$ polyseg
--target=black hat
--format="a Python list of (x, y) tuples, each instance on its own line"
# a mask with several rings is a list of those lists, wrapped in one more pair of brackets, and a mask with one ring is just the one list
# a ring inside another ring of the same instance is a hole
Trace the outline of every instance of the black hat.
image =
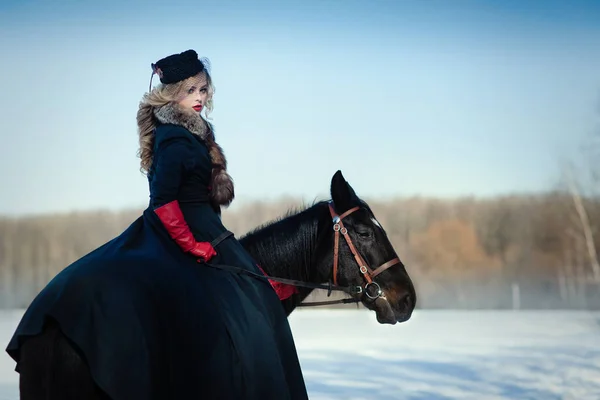
[(155, 63), (151, 64), (152, 70), (160, 77), (160, 81), (165, 84), (175, 83), (196, 75), (204, 70), (205, 68), (204, 64), (199, 59), (195, 50), (188, 50), (181, 53), (171, 55), (160, 60)]

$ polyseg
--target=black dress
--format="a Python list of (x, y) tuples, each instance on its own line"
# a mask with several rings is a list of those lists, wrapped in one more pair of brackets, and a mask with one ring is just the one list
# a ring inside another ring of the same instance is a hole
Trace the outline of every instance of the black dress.
[[(46, 318), (51, 317), (59, 323), (63, 331), (83, 352), (97, 384), (114, 400), (147, 399), (303, 399), (308, 398), (289, 324), (278, 296), (267, 281), (214, 268), (197, 262), (197, 258), (182, 251), (172, 239), (153, 211), (159, 205), (178, 199), (187, 222), (197, 241), (212, 241), (226, 231), (218, 212), (207, 200), (211, 163), (206, 144), (183, 126), (172, 124), (159, 124), (156, 130), (153, 165), (148, 175), (150, 187), (150, 204), (143, 214), (120, 235), (65, 268), (43, 289), (28, 308), (7, 348), (7, 352), (18, 364), (21, 339), (41, 332)], [(232, 265), (260, 273), (255, 262), (234, 237), (228, 237), (216, 247), (217, 255), (209, 262)]]

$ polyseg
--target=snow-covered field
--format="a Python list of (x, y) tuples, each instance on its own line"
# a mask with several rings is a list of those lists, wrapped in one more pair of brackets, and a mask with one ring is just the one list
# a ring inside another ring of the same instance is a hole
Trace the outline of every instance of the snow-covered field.
[[(311, 400), (338, 399), (412, 399), (426, 400), (449, 399), (535, 399), (546, 400), (559, 399), (600, 400), (600, 313), (549, 311), (417, 311), (411, 321), (394, 326), (377, 325), (372, 312), (353, 310), (302, 309), (290, 317)], [(17, 376), (10, 358), (3, 352), (0, 356), (0, 400), (18, 400)], [(3, 350), (20, 315), (18, 311), (0, 313), (0, 346)]]

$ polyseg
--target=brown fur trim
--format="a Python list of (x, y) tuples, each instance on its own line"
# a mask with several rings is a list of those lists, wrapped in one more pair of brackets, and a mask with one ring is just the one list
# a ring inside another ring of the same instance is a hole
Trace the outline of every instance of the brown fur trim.
[(234, 198), (235, 197), (233, 181), (231, 177), (227, 172), (227, 162), (223, 150), (214, 140), (214, 136), (212, 134), (208, 136), (206, 141), (208, 145), (211, 159), (213, 163), (212, 178), (212, 188), (210, 194), (211, 198), (218, 204), (226, 206), (230, 205)]
[(154, 114), (159, 121), (163, 123), (175, 124), (182, 126), (201, 139), (206, 143), (213, 167), (212, 171), (210, 196), (212, 201), (216, 204), (226, 206), (230, 205), (235, 196), (233, 181), (231, 177), (227, 172), (227, 161), (223, 149), (216, 143), (212, 126), (198, 113), (194, 111), (189, 112), (181, 108), (175, 103), (170, 103), (162, 107), (154, 109)]
[(209, 127), (207, 121), (202, 118), (200, 114), (193, 110), (189, 111), (185, 110), (175, 103), (170, 103), (159, 108), (154, 108), (154, 114), (159, 121), (166, 124), (173, 124), (180, 125), (187, 129), (194, 134), (198, 136), (203, 140), (205, 140), (209, 133)]

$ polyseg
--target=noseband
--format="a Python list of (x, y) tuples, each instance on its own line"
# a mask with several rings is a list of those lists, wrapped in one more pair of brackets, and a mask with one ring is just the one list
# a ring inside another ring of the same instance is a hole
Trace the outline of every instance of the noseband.
[(378, 283), (372, 280), (378, 275), (392, 266), (400, 263), (399, 258), (395, 258), (382, 264), (374, 270), (370, 268), (366, 261), (361, 257), (353, 243), (342, 221), (342, 219), (360, 209), (358, 206), (350, 209), (339, 215), (335, 211), (331, 200), (328, 205), (330, 213), (332, 218), (334, 234), (333, 275), (333, 283), (337, 286), (338, 265), (339, 253), (339, 241), (340, 233), (344, 237), (351, 251), (363, 277), (367, 282), (365, 286), (361, 288), (367, 297), (374, 300), (380, 297), (384, 297), (383, 291)]

